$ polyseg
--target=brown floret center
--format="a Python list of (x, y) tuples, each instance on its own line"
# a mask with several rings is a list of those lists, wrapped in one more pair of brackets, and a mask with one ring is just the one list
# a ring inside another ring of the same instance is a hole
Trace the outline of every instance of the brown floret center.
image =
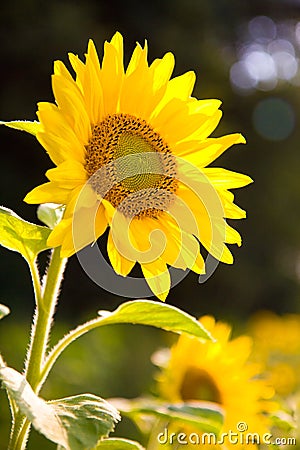
[(175, 158), (163, 138), (144, 120), (128, 114), (118, 113), (119, 114), (108, 115), (104, 120), (93, 127), (92, 135), (86, 148), (86, 160), (85, 167), (89, 177), (89, 182), (100, 197), (104, 198), (127, 217), (157, 217), (168, 208), (174, 199), (178, 184), (176, 178), (177, 169)]

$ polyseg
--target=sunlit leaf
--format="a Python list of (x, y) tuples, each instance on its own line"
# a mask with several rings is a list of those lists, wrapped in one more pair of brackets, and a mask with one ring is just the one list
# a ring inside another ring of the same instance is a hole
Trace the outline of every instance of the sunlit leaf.
[(20, 410), (32, 423), (35, 428), (53, 442), (64, 444), (67, 437), (66, 432), (62, 426), (60, 421), (56, 414), (54, 409), (43, 400), (36, 395), (24, 377), (20, 373), (9, 367), (2, 367), (0, 370), (0, 379), (2, 379), (2, 383), (16, 403)]
[(19, 252), (26, 260), (33, 261), (38, 253), (49, 248), (47, 245), (47, 239), (51, 231), (49, 228), (30, 223), (21, 218), (12, 211), (4, 207), (0, 207), (0, 245), (1, 245), (11, 250)]
[(7, 122), (3, 121), (0, 121), (0, 125), (4, 125), (11, 128), (27, 132), (33, 135), (34, 135), (38, 134), (36, 133), (41, 130), (41, 125), (39, 122), (35, 121), (11, 121)]
[(53, 229), (60, 221), (62, 217), (64, 211), (64, 207), (61, 207), (63, 206), (52, 203), (45, 203), (47, 204), (42, 204), (38, 206), (37, 213), (38, 219), (50, 228)]
[(103, 450), (107, 449), (114, 450), (146, 450), (140, 444), (134, 441), (129, 440), (121, 438), (107, 438), (109, 439), (104, 439), (99, 443), (95, 449), (96, 450)]
[(175, 307), (167, 304), (148, 300), (137, 300), (122, 304), (119, 308), (112, 312), (104, 311), (99, 311), (99, 314), (103, 316), (100, 324), (100, 320), (98, 325), (103, 325), (117, 323), (127, 323), (148, 325), (164, 329), (165, 330), (180, 333), (184, 332), (197, 337), (211, 340), (212, 338), (208, 331), (195, 318)]
[(75, 450), (90, 449), (94, 448), (98, 441), (103, 437), (107, 437), (114, 428), (115, 423), (119, 421), (121, 418), (117, 410), (107, 402), (99, 397), (91, 394), (83, 394), (49, 402), (48, 404), (54, 409), (60, 420), (67, 434), (67, 441), (68, 445), (65, 445), (66, 449)]
[(121, 418), (118, 412), (114, 407), (104, 400), (96, 396), (89, 394), (84, 394), (80, 395), (48, 402), (37, 396), (33, 391), (31, 387), (24, 377), (18, 372), (11, 368), (2, 366), (0, 369), (0, 377), (2, 383), (16, 403), (21, 412), (30, 420), (36, 430), (42, 434), (47, 438), (67, 450), (82, 450), (83, 448), (87, 450), (94, 448), (100, 439), (108, 436), (110, 432), (114, 429), (114, 424)]
[(136, 301), (127, 302), (121, 305), (113, 312), (105, 311), (99, 311), (100, 317), (89, 321), (77, 327), (62, 338), (52, 349), (49, 353), (45, 363), (43, 377), (46, 378), (51, 368), (57, 359), (66, 348), (73, 342), (80, 337), (93, 329), (106, 325), (126, 323), (131, 324), (147, 325), (178, 333), (186, 333), (195, 337), (206, 340), (213, 340), (213, 338), (200, 322), (195, 318), (175, 307), (167, 304), (148, 300), (134, 300)]
[(0, 304), (0, 319), (1, 319), (6, 316), (10, 313), (10, 311), (8, 307), (2, 304)]
[(202, 432), (212, 433), (218, 435), (222, 427), (224, 418), (222, 409), (216, 404), (211, 402), (197, 401), (193, 401), (175, 404), (164, 403), (153, 400), (145, 399), (136, 399), (132, 400), (118, 399), (114, 399), (110, 401), (119, 409), (121, 413), (130, 417), (134, 420), (146, 415), (154, 416), (169, 422), (178, 423), (181, 428), (184, 425), (191, 427)]

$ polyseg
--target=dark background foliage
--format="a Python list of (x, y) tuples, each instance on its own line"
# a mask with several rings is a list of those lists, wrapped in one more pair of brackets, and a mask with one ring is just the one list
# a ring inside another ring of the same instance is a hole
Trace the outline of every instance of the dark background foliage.
[[(300, 55), (300, 0), (253, 0), (246, 2), (235, 0), (154, 0), (150, 2), (113, 0), (64, 1), (12, 0), (1, 5), (0, 25), (1, 57), (0, 86), (0, 120), (25, 119), (34, 121), (37, 101), (53, 101), (50, 79), (54, 59), (60, 59), (67, 63), (67, 52), (71, 51), (83, 57), (89, 37), (93, 39), (101, 56), (104, 40), (110, 39), (117, 29), (123, 34), (125, 42), (125, 59), (126, 63), (137, 41), (149, 40), (149, 61), (171, 50), (176, 56), (175, 76), (191, 69), (196, 72), (197, 80), (194, 95), (199, 98), (218, 98), (222, 100), (224, 116), (214, 136), (240, 131), (247, 137), (247, 145), (233, 147), (214, 164), (249, 174), (256, 181), (251, 186), (236, 192), (237, 203), (248, 211), (248, 219), (232, 223), (243, 235), (243, 247), (232, 249), (236, 259), (233, 267), (220, 264), (213, 276), (205, 284), (199, 284), (197, 275), (190, 273), (169, 295), (168, 302), (196, 315), (211, 313), (222, 319), (243, 320), (258, 309), (271, 309), (279, 313), (299, 311), (300, 247), (299, 221), (300, 217), (299, 149), (300, 79), (299, 72), (280, 80), (270, 73), (272, 62), (253, 58), (252, 77), (243, 73), (237, 79), (233, 74), (241, 72), (241, 65), (235, 65), (246, 51), (260, 51), (276, 27), (273, 38), (290, 42), (294, 50), (294, 67)], [(127, 394), (138, 395), (143, 387), (137, 380), (148, 380), (148, 357), (158, 344), (160, 337), (151, 330), (130, 330), (128, 334), (123, 327), (117, 328), (114, 334), (100, 333), (73, 347), (67, 355), (65, 363), (58, 363), (56, 381), (50, 384), (49, 395), (66, 396), (64, 381), (76, 393), (85, 388), (104, 396)], [(36, 223), (36, 208), (21, 201), (28, 191), (45, 181), (44, 173), (52, 165), (46, 153), (31, 135), (0, 127), (1, 151), (0, 204), (15, 210), (19, 215)], [(10, 306), (12, 313), (1, 325), (0, 345), (10, 363), (20, 368), (33, 307), (32, 293), (26, 263), (16, 254), (0, 248), (1, 266), (1, 302)], [(98, 309), (112, 309), (122, 302), (122, 298), (103, 291), (84, 274), (76, 258), (72, 256), (67, 269), (57, 317), (63, 331), (63, 322), (74, 325), (84, 317), (89, 317)], [(85, 350), (95, 348), (96, 355), (99, 342), (103, 348), (109, 343), (109, 350), (102, 350), (98, 362), (108, 369), (99, 375), (97, 363), (84, 377), (82, 363), (89, 365)], [(142, 357), (130, 358), (134, 371), (125, 371), (132, 347), (137, 346)], [(283, 57), (276, 62), (284, 68), (293, 63)], [(268, 17), (267, 22), (260, 22), (259, 16)], [(123, 379), (121, 384), (117, 375), (121, 370)]]

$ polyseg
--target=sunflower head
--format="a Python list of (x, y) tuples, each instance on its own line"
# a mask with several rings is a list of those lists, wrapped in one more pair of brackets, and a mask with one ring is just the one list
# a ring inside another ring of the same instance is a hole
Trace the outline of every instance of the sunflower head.
[(158, 379), (158, 387), (162, 398), (172, 402), (191, 401), (195, 400), (202, 401), (210, 401), (218, 404), (224, 410), (224, 424), (221, 432), (239, 432), (238, 426), (240, 422), (247, 423), (247, 433), (257, 433), (261, 436), (268, 431), (269, 422), (265, 415), (266, 411), (273, 406), (268, 400), (273, 394), (273, 390), (260, 372), (261, 368), (256, 364), (248, 362), (252, 346), (251, 338), (245, 335), (230, 340), (231, 328), (226, 323), (216, 322), (212, 316), (203, 316), (200, 321), (216, 340), (215, 342), (209, 341), (202, 342), (198, 339), (182, 335), (172, 349), (168, 363), (161, 372)]
[(226, 218), (245, 218), (245, 212), (234, 204), (234, 196), (229, 190), (247, 185), (252, 180), (247, 176), (219, 168), (206, 167), (232, 145), (246, 142), (239, 133), (215, 138), (210, 137), (221, 117), (219, 100), (199, 100), (191, 96), (195, 80), (194, 72), (189, 72), (171, 79), (175, 58), (171, 52), (149, 64), (147, 60), (147, 45), (141, 47), (138, 43), (125, 71), (123, 61), (123, 40), (120, 33), (116, 33), (110, 42), (105, 42), (103, 58), (100, 63), (93, 41), (89, 42), (85, 63), (73, 54), (69, 54), (69, 60), (76, 75), (75, 80), (61, 61), (55, 61), (52, 82), (55, 103), (39, 102), (37, 114), (40, 122), (37, 138), (48, 153), (55, 167), (47, 171), (48, 182), (32, 190), (24, 199), (29, 203), (55, 203), (65, 206), (64, 217), (51, 233), (48, 245), (61, 248), (61, 256), (67, 257), (92, 244), (109, 228), (107, 249), (110, 261), (117, 275), (127, 276), (135, 264), (139, 263), (150, 288), (157, 297), (164, 300), (171, 287), (169, 266), (185, 270), (190, 269), (200, 274), (204, 274), (205, 266), (200, 250), (200, 244), (215, 258), (226, 263), (233, 263), (233, 257), (225, 244), (241, 243), (240, 235), (226, 223)]

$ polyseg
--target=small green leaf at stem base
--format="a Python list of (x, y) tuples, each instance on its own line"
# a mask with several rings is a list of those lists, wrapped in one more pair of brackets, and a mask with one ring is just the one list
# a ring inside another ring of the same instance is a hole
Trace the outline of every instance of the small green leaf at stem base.
[(31, 387), (24, 377), (18, 371), (6, 366), (0, 368), (0, 378), (4, 386), (18, 407), (21, 413), (25, 415), (37, 431), (66, 450), (82, 450), (83, 448), (87, 450), (93, 449), (102, 437), (107, 437), (114, 428), (115, 423), (120, 420), (120, 416), (115, 407), (99, 397), (89, 394), (84, 394), (48, 402), (37, 396), (33, 391)]
[(51, 229), (52, 229), (59, 223), (62, 218), (64, 211), (64, 206), (52, 203), (50, 203), (40, 204), (37, 210), (37, 215), (38, 219), (46, 225)]
[(11, 250), (18, 252), (28, 261), (32, 262), (39, 253), (49, 248), (47, 244), (47, 240), (51, 230), (46, 227), (33, 224), (22, 219), (11, 210), (4, 207), (0, 207), (0, 245), (1, 245)]

